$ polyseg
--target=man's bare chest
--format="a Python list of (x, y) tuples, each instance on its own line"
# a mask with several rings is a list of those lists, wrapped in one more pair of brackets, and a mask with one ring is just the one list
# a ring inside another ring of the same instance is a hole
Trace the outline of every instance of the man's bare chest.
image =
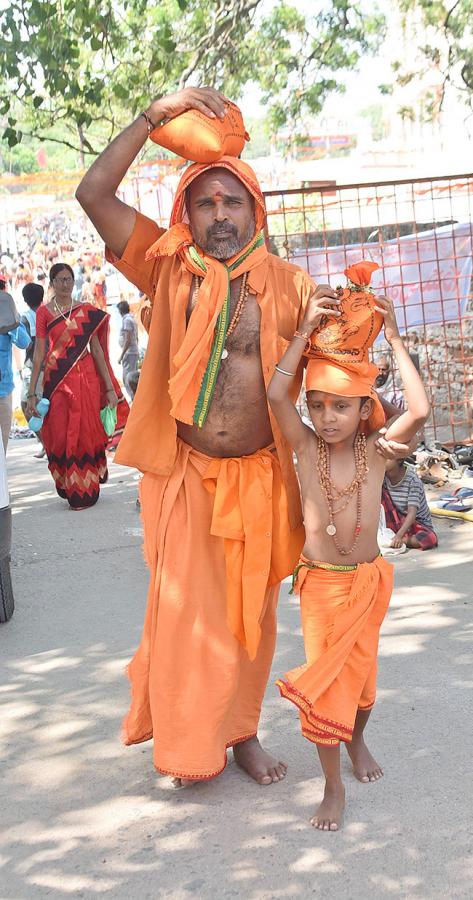
[[(229, 313), (229, 323), (225, 347), (228, 354), (241, 354), (245, 356), (260, 356), (260, 332), (261, 312), (255, 295), (247, 292), (243, 295), (241, 289), (241, 279), (237, 279), (231, 286), (231, 291)], [(193, 282), (190, 293), (186, 314), (187, 324), (198, 301), (198, 288)]]

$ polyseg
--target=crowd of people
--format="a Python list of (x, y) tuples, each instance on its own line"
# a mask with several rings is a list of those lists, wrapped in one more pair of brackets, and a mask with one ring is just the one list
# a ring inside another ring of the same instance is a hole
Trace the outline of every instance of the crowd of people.
[(46, 215), (33, 215), (15, 228), (14, 250), (8, 249), (0, 254), (0, 263), (4, 278), (8, 282), (10, 291), (16, 300), (20, 301), (23, 287), (28, 283), (35, 282), (46, 288), (48, 284), (50, 267), (60, 261), (70, 264), (74, 271), (74, 300), (82, 299), (104, 309), (106, 305), (106, 270), (103, 264), (103, 249), (98, 245), (96, 236), (91, 231), (82, 217), (72, 216), (63, 211)]
[[(42, 418), (37, 436), (41, 446), (36, 456), (46, 456), (58, 495), (67, 500), (71, 509), (80, 511), (97, 503), (101, 485), (107, 481), (108, 473), (106, 451), (115, 448), (123, 431), (129, 408), (111, 364), (109, 352), (109, 314), (96, 303), (91, 303), (82, 297), (77, 287), (75, 271), (67, 262), (56, 262), (49, 269), (46, 290), (41, 283), (26, 280), (21, 290), (25, 309), (21, 317), (17, 315), (13, 299), (9, 293), (6, 272), (0, 279), (3, 302), (12, 304), (16, 316), (15, 327), (0, 335), (0, 422), (4, 447), (7, 452), (12, 416), (12, 401), (14, 386), (12, 351), (14, 346), (24, 351), (21, 367), (21, 407), (28, 423)], [(128, 303), (123, 301), (119, 304), (123, 323), (120, 335), (122, 371), (127, 389), (133, 395), (127, 377), (138, 372), (138, 331)], [(103, 410), (113, 415), (113, 428), (105, 430)], [(37, 406), (47, 401), (47, 413), (40, 416)]]
[[(106, 294), (94, 303), (85, 298), (79, 272), (57, 259), (48, 273), (48, 293), (34, 316), (35, 343), (26, 399), (26, 417), (36, 414), (39, 395), (50, 403), (40, 432), (58, 493), (76, 510), (95, 504), (107, 475), (106, 447), (119, 436), (116, 460), (143, 473), (140, 494), (150, 586), (142, 641), (128, 669), (132, 685), (131, 706), (124, 723), (125, 742), (132, 745), (154, 737), (154, 765), (179, 787), (220, 775), (231, 746), (237, 763), (261, 786), (279, 782), (286, 776), (287, 764), (262, 748), (257, 736), (261, 707), (275, 648), (277, 603), (281, 581), (292, 573), (300, 596), (306, 663), (277, 680), (282, 694), (298, 707), (303, 735), (316, 746), (325, 778), (325, 792), (311, 822), (318, 830), (335, 831), (341, 827), (344, 805), (339, 746), (345, 742), (356, 776), (361, 783), (376, 782), (384, 773), (365, 743), (365, 730), (375, 701), (378, 637), (392, 592), (392, 566), (378, 553), (377, 528), (383, 487), (397, 511), (393, 543), (423, 550), (433, 546), (421, 494), (404, 463), (430, 410), (420, 376), (402, 342), (391, 302), (368, 291), (371, 262), (350, 267), (348, 275), (357, 296), (314, 283), (307, 273), (268, 252), (263, 234), (266, 212), (263, 194), (253, 170), (239, 158), (224, 156), (216, 163), (189, 165), (178, 185), (168, 232), (117, 198), (118, 186), (156, 123), (192, 109), (217, 121), (226, 117), (226, 98), (213, 89), (188, 89), (155, 101), (98, 157), (80, 183), (76, 197), (106, 244), (108, 260), (153, 303), (148, 346), (130, 416), (109, 360)], [(368, 350), (382, 327), (400, 372), (407, 403), (403, 411), (375, 392), (376, 381), (385, 375), (369, 359)], [(121, 359), (125, 387), (134, 392), (138, 346), (136, 327), (127, 302), (119, 302)], [(295, 408), (305, 370), (309, 427)], [(116, 426), (106, 435), (100, 424), (102, 412), (118, 410)], [(341, 309), (351, 328), (336, 328)]]

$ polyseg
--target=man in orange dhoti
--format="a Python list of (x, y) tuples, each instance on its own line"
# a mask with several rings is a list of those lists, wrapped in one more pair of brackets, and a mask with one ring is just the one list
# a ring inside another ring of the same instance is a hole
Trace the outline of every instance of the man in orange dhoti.
[[(262, 234), (265, 218), (264, 200), (254, 172), (242, 161), (226, 156), (213, 165), (192, 165), (184, 172), (177, 190), (168, 232), (115, 197), (118, 185), (147, 137), (148, 125), (193, 106), (212, 116), (224, 114), (224, 97), (210, 89), (188, 89), (156, 102), (107, 148), (86, 175), (76, 195), (108, 246), (107, 258), (153, 301), (148, 347), (132, 412), (115, 459), (144, 471), (141, 490), (146, 556), (151, 574), (142, 642), (129, 667), (133, 699), (123, 727), (127, 745), (154, 738), (154, 762), (159, 771), (173, 775), (177, 784), (217, 776), (226, 764), (226, 749), (232, 745), (237, 762), (259, 783), (268, 784), (284, 778), (286, 764), (263, 750), (256, 737), (262, 700), (274, 651), (279, 583), (297, 563), (303, 542), (300, 496), (290, 449), (268, 408), (266, 390), (276, 362), (294, 333), (314, 286), (307, 273), (268, 253)], [(302, 363), (292, 389), (295, 401), (302, 382)], [(328, 288), (318, 292), (332, 302), (336, 294)]]
[[(405, 390), (408, 410), (388, 424), (387, 437), (410, 442), (429, 414), (429, 406), (422, 382), (400, 338), (391, 301), (374, 297), (368, 287), (371, 270), (378, 266), (370, 263), (353, 266), (345, 272), (352, 281), (341, 295), (338, 309), (327, 316), (326, 303), (311, 298), (300, 329), (282, 358), (269, 387), (269, 400), (283, 433), (296, 451), (304, 512), (305, 545), (294, 579), (299, 594), (307, 664), (285, 674), (278, 682), (281, 693), (299, 708), (303, 736), (316, 744), (326, 780), (324, 798), (311, 822), (321, 830), (337, 831), (343, 814), (345, 793), (340, 773), (340, 741), (345, 742), (359, 781), (374, 782), (383, 774), (364, 742), (364, 730), (375, 702), (378, 640), (380, 627), (388, 608), (392, 587), (392, 566), (379, 556), (377, 533), (385, 461), (374, 451), (378, 432), (384, 421), (384, 413), (373, 386), (378, 370), (368, 362), (367, 352), (384, 322), (385, 336), (394, 351)], [(310, 357), (306, 377), (307, 405), (315, 431), (304, 425), (291, 399), (290, 388), (304, 352)]]

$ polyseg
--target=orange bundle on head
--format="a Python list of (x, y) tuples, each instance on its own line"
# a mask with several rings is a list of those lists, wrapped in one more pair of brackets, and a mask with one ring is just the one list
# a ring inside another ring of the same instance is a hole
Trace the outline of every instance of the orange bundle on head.
[(313, 333), (310, 340), (310, 346), (305, 353), (309, 360), (306, 373), (306, 390), (316, 390), (347, 397), (370, 397), (373, 402), (373, 410), (366, 424), (368, 433), (376, 430), (384, 424), (385, 416), (374, 385), (379, 369), (369, 361), (369, 351), (381, 329), (384, 317), (375, 310), (375, 300), (373, 292), (369, 286), (372, 272), (380, 267), (376, 263), (362, 261), (346, 269), (344, 273), (348, 279), (347, 287), (340, 291), (339, 316), (326, 315)]
[(239, 157), (249, 136), (245, 129), (241, 111), (237, 105), (226, 100), (226, 113), (223, 119), (209, 117), (195, 108), (188, 110), (153, 130), (150, 135), (151, 140), (185, 159), (201, 163), (209, 163), (214, 162), (224, 156)]

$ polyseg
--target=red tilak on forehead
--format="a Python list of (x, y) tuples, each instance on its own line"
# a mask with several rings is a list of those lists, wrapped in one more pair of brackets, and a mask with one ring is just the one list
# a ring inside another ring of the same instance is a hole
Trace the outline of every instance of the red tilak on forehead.
[(224, 191), (216, 191), (212, 196), (211, 198), (214, 202), (221, 198), (222, 198), (225, 196), (223, 192)]

